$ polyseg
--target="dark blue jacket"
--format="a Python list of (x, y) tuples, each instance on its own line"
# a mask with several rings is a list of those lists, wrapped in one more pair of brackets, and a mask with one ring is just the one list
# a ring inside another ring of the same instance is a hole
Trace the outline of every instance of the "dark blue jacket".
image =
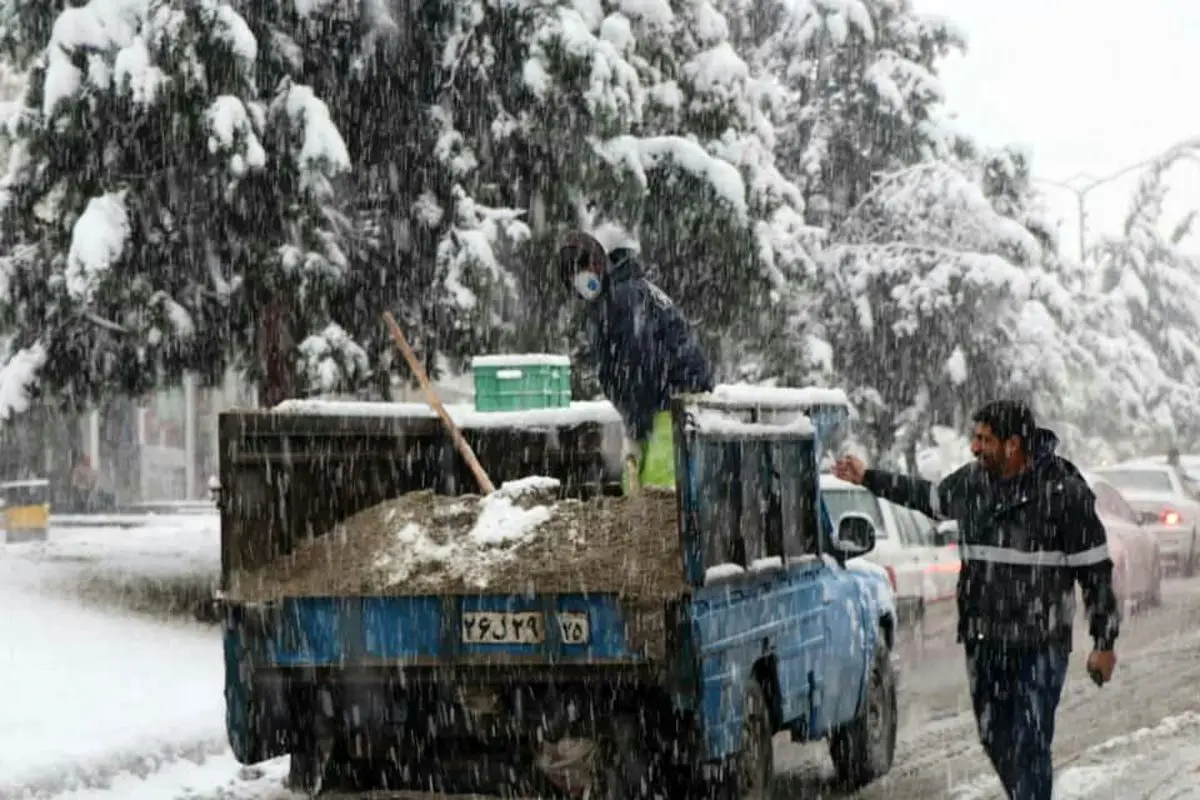
[(938, 519), (956, 519), (959, 527), (959, 552), (963, 562), (957, 589), (960, 640), (969, 641), (984, 639), (1015, 645), (1039, 646), (1050, 642), (1071, 647), (1076, 583), (1080, 584), (1089, 615), (1089, 629), (1098, 649), (1110, 650), (1119, 633), (1119, 607), (1112, 585), (1113, 564), (1108, 551), (1106, 530), (1096, 513), (1094, 495), (1074, 464), (1055, 453), (1058, 437), (1047, 429), (1038, 429), (1032, 438), (1033, 467), (1010, 479), (994, 478), (975, 462), (963, 466), (936, 484), (921, 479), (868, 469), (861, 485), (878, 496)]
[(591, 331), (591, 350), (597, 366), (599, 382), (606, 397), (615, 407), (623, 419), (627, 435), (640, 441), (646, 440), (652, 431), (654, 418), (657, 413), (668, 409), (672, 394), (713, 391), (713, 370), (689, 322), (664, 292), (644, 277), (641, 267), (632, 249), (616, 249), (609, 254), (609, 262), (600, 297), (589, 304)]

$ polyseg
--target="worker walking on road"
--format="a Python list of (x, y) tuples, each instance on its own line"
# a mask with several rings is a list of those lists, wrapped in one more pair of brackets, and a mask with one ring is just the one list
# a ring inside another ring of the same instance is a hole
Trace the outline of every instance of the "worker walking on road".
[(626, 431), (622, 464), (636, 463), (638, 485), (669, 487), (675, 486), (673, 434), (669, 408), (672, 395), (693, 392), (707, 392), (713, 389), (713, 369), (686, 317), (660, 288), (645, 278), (635, 252), (629, 248), (617, 248), (608, 253), (594, 237), (578, 232), (567, 235), (559, 251), (560, 278), (588, 303), (592, 351), (603, 393), (620, 414)]
[(1067, 671), (1071, 643), (1076, 581), (1081, 585), (1094, 645), (1086, 666), (1096, 684), (1108, 683), (1115, 667), (1119, 619), (1105, 529), (1096, 514), (1092, 492), (1074, 465), (1054, 452), (1058, 440), (1051, 430), (1037, 428), (1033, 412), (1023, 404), (1003, 401), (988, 404), (976, 414), (971, 448), (977, 462), (960, 468), (938, 483), (865, 468), (860, 458), (841, 458), (834, 469), (837, 477), (860, 485), (881, 497), (939, 519), (958, 520), (962, 566), (957, 589), (959, 640), (964, 643), (969, 683), (981, 742), (1011, 800), (1051, 800), (1053, 783), (1052, 748), (1056, 712)]

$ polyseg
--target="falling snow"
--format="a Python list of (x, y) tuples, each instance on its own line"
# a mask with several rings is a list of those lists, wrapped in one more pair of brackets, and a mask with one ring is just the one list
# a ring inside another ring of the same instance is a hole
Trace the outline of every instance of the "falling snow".
[[(1103, 222), (1080, 185), (1081, 240), (1063, 243), (1038, 148), (1006, 144), (957, 120), (947, 65), (976, 58), (954, 20), (926, 13), (920, 0), (793, 0), (773, 5), (705, 0), (430, 0), (417, 19), (385, 0), (298, 0), (278, 6), (217, 0), (80, 0), (70, 3), (0, 2), (0, 499), (0, 682), (9, 689), (0, 717), (0, 798), (275, 800), (292, 797), (286, 753), (245, 766), (234, 755), (239, 680), (261, 669), (369, 676), (374, 664), (522, 666), (595, 678), (597, 665), (672, 685), (644, 695), (623, 680), (631, 707), (684, 702), (708, 762), (738, 754), (747, 691), (763, 675), (772, 718), (816, 736), (826, 724), (851, 732), (869, 665), (898, 670), (896, 751), (890, 770), (854, 795), (865, 800), (1004, 796), (980, 742), (956, 629), (974, 555), (928, 518), (854, 490), (855, 509), (875, 525), (875, 548), (863, 558), (832, 553), (816, 501), (854, 488), (827, 472), (838, 456), (862, 455), (866, 467), (939, 481), (972, 459), (974, 412), (989, 399), (1024, 398), (1090, 480), (1120, 594), (1119, 667), (1103, 690), (1088, 681), (1089, 626), (1081, 609), (1055, 734), (1057, 800), (1200, 797), (1200, 582), (1172, 564), (1200, 514), (1200, 261), (1193, 204), (1200, 140), (1184, 140), (1101, 184), (1122, 206)], [(524, 691), (536, 752), (500, 759), (505, 776), (526, 760), (575, 794), (592, 752), (619, 753), (571, 728), (588, 706)], [(680, 474), (677, 489), (623, 485), (626, 454), (641, 449), (650, 484), (664, 466), (653, 446), (629, 447), (630, 405), (686, 393), (688, 449), (662, 453)], [(794, 796), (839, 796), (828, 746), (777, 737), (773, 767)], [(605, 276), (600, 300), (579, 298), (558, 247), (569, 230), (637, 256)], [(1182, 482), (1164, 505), (1094, 479), (1112, 465), (1155, 469)], [(774, 458), (751, 464), (741, 443), (821, 439), (817, 469)], [(264, 608), (237, 581), (273, 568), (304, 602)], [(713, 392), (679, 391), (676, 364), (692, 337), (713, 368)], [(454, 700), (431, 718), (477, 724), (495, 700), (453, 684)], [(387, 700), (365, 695), (337, 724), (401, 718)], [(424, 388), (380, 319), (390, 312), (433, 384)], [(722, 494), (690, 478), (720, 448)], [(318, 719), (296, 691), (270, 720)], [(538, 408), (560, 389), (539, 384), (550, 372), (571, 383), (568, 407)], [(988, 584), (988, 596), (1029, 605), (1017, 586)], [(306, 742), (315, 730), (271, 731), (268, 742)], [(347, 534), (350, 519), (373, 524), (369, 546)], [(437, 779), (476, 777), (488, 755)], [(602, 734), (621, 731), (620, 703), (604, 714)], [(613, 368), (627, 337), (648, 348)], [(238, 654), (258, 623), (271, 642)], [(479, 498), (473, 467), (500, 488)], [(647, 297), (688, 322), (647, 313)], [(388, 618), (408, 600), (426, 616)], [(481, 618), (495, 641), (466, 636)], [(1006, 52), (1029, 44), (1001, 30)], [(381, 582), (354, 586), (356, 566)]]

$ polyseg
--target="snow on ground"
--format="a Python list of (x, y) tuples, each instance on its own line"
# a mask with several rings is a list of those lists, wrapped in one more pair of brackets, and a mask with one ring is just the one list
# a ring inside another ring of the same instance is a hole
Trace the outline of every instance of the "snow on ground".
[(282, 788), (287, 771), (287, 759), (279, 759), (252, 767), (243, 767), (226, 751), (218, 755), (179, 759), (158, 771), (141, 776), (130, 772), (114, 776), (105, 788), (89, 788), (56, 795), (55, 800), (197, 800), (204, 798), (219, 800), (279, 800), (302, 797)]
[[(1059, 767), (1055, 788), (1055, 800), (1184, 800), (1200, 798), (1200, 713), (1190, 711), (1165, 718), (1157, 725), (1106, 741), (1085, 751), (1079, 758)], [(956, 800), (988, 800), (1004, 796), (998, 782), (993, 776), (985, 776), (955, 790), (952, 796)]]
[(66, 563), (82, 563), (114, 571), (161, 577), (201, 573), (214, 576), (219, 570), (220, 562), (219, 517), (215, 514), (181, 514), (146, 517), (147, 524), (133, 527), (122, 527), (105, 525), (53, 528), (46, 542), (7, 545), (7, 552), (19, 554), (26, 558)]
[(6, 687), (0, 730), (0, 796), (24, 785), (68, 785), (86, 778), (86, 771), (105, 772), (105, 767), (159, 751), (164, 743), (200, 750), (223, 738), (222, 659), (219, 636), (213, 629), (157, 622), (85, 608), (68, 600), (42, 594), (33, 577), (6, 558), (0, 579), (0, 683)]
[[(206, 543), (212, 539), (201, 519), (144, 529), (80, 529), (54, 532), (47, 544), (0, 545), (0, 684), (6, 688), (0, 711), (0, 798), (33, 797), (169, 800), (173, 798), (291, 798), (281, 785), (288, 760), (280, 759), (252, 768), (241, 768), (229, 752), (224, 730), (223, 657), (219, 632), (210, 626), (153, 620), (126, 612), (89, 607), (54, 591), (73, 561), (54, 561), (56, 557), (81, 558), (159, 576), (214, 562)], [(171, 559), (182, 562), (172, 571)]]
[(36, 574), (44, 588), (97, 603), (120, 606), (136, 610), (190, 616), (209, 602), (220, 573), (219, 519), (214, 513), (145, 516), (148, 524), (136, 527), (95, 526), (54, 527), (53, 519), (47, 541), (0, 545), (0, 567), (23, 564), (22, 569)]

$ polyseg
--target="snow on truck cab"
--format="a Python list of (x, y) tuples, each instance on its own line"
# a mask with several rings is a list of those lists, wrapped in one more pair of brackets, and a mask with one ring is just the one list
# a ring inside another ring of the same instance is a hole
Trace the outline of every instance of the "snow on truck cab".
[(896, 742), (895, 607), (887, 575), (860, 559), (874, 544), (874, 523), (861, 513), (831, 519), (822, 501), (817, 466), (827, 437), (836, 437), (851, 413), (843, 394), (771, 389), (762, 402), (734, 387), (674, 401), (677, 492), (594, 499), (603, 438), (595, 419), (506, 414), (509, 425), (464, 425), (464, 433), (501, 490), (480, 500), (462, 494), (462, 464), (432, 419), (383, 404), (349, 413), (316, 408), (221, 414), (222, 589), (228, 734), (237, 758), (247, 764), (290, 753), (292, 786), (315, 793), (371, 764), (390, 764), (391, 774), (440, 791), (556, 793), (609, 799), (684, 795), (702, 783), (735, 798), (767, 797), (774, 778), (772, 735), (787, 730), (795, 741), (828, 739), (835, 770), (849, 785), (864, 785), (890, 770)]

